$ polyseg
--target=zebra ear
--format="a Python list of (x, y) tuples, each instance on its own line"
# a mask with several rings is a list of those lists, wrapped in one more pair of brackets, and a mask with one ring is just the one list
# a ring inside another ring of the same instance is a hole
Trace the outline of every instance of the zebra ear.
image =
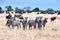
[(36, 18), (37, 18), (37, 17), (36, 16)]
[(28, 20), (28, 17), (27, 18)]
[(49, 18), (44, 18), (47, 19)]
[(22, 22), (21, 19), (20, 22)]
[(47, 17), (46, 19), (48, 19)]
[(28, 17), (25, 17), (25, 19), (28, 19)]

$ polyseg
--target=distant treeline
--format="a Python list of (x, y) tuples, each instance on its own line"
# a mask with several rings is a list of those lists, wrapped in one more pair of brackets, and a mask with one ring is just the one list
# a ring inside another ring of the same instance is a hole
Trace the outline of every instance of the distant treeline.
[(24, 12), (22, 13), (29, 12), (27, 13), (34, 12), (40, 12), (44, 13), (42, 12), (48, 13), (53, 12), (58, 13), (56, 12), (60, 13), (60, 10), (55, 10), (51, 8), (47, 8), (46, 10), (41, 10), (37, 7), (31, 10), (30, 11), (31, 7), (25, 7), (22, 9), (21, 9), (17, 7), (14, 9), (13, 10), (12, 6), (6, 6), (5, 9), (7, 10), (3, 10), (1, 6), (0, 9), (0, 13), (3, 13), (3, 11), (9, 11), (7, 12), (14, 11), (17, 13), (19, 13)]

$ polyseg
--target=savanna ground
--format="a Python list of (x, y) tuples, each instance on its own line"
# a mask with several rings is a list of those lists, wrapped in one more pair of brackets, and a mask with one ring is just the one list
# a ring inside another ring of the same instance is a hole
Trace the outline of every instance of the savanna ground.
[[(25, 16), (23, 17), (28, 16), (28, 19), (35, 19), (36, 16), (42, 16), (43, 18), (46, 17), (48, 18), (48, 23), (46, 25), (45, 29), (43, 30), (34, 29), (30, 30), (29, 29), (23, 30), (22, 28), (20, 29), (19, 27), (18, 31), (15, 27), (15, 29), (11, 29), (11, 31), (6, 25), (5, 26), (6, 22), (5, 16), (8, 14), (0, 14), (0, 40), (60, 40), (60, 15), (54, 14), (41, 14), (37, 15), (39, 14), (36, 15), (36, 13), (33, 13), (29, 14), (31, 13), (26, 14), (28, 13), (22, 15)], [(50, 19), (52, 16), (56, 16), (58, 18), (53, 22), (51, 22)]]

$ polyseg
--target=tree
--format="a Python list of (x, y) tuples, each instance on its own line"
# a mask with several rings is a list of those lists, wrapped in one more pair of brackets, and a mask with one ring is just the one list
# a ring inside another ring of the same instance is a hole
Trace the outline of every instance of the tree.
[(0, 13), (2, 13), (2, 8), (0, 6)]
[(15, 9), (16, 14), (17, 12), (18, 14), (18, 10), (19, 10), (17, 6)]
[(31, 11), (34, 12), (39, 12), (40, 11), (39, 8), (35, 8)]
[(27, 12), (30, 13), (31, 11), (30, 12), (31, 7), (26, 7), (22, 8)]
[(57, 12), (60, 12), (60, 10), (57, 10)]
[(9, 6), (4, 7), (8, 10), (6, 11), (10, 11), (8, 12), (13, 11), (13, 8), (10, 6)]
[(49, 8), (45, 11), (49, 14), (54, 14), (56, 12), (51, 8)]
[(60, 10), (58, 10), (55, 12), (59, 15), (60, 14)]
[(48, 12), (54, 12), (54, 10), (50, 8), (49, 8), (45, 11)]
[(21, 13), (25, 11), (22, 9), (18, 9), (20, 8), (16, 7), (15, 10), (16, 13)]

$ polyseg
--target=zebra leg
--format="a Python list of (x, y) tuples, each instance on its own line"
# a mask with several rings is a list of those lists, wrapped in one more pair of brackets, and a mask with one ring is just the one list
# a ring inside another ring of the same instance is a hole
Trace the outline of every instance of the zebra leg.
[(12, 25), (13, 30), (14, 29), (14, 25)]
[(6, 27), (7, 25), (9, 23), (6, 23)]
[(36, 29), (36, 25), (34, 25), (34, 29)]
[(23, 30), (25, 30), (25, 26), (23, 26)]
[(42, 25), (38, 25), (38, 29), (41, 29)]
[(19, 24), (20, 26), (21, 29), (21, 24)]
[(11, 29), (10, 26), (11, 25), (8, 25), (9, 29)]
[(29, 30), (32, 29), (31, 25), (29, 25)]
[(43, 25), (43, 30), (44, 30), (46, 23)]
[(19, 27), (17, 24), (17, 29), (18, 31)]

